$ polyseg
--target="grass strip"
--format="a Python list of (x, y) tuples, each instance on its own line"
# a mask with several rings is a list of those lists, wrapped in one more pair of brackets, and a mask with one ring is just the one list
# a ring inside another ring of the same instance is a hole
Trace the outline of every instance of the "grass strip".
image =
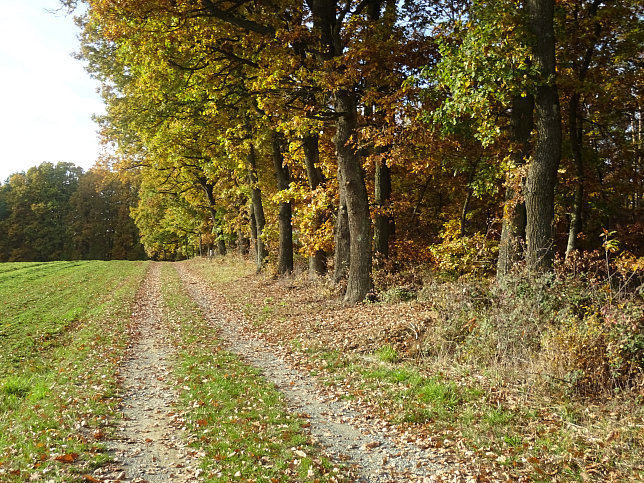
[[(463, 461), (468, 461), (501, 475), (508, 474), (513, 478), (526, 477), (535, 481), (640, 481), (644, 476), (642, 455), (644, 451), (642, 397), (634, 401), (628, 394), (623, 397), (575, 398), (555, 392), (548, 394), (537, 393), (524, 383), (520, 374), (510, 381), (504, 379), (509, 369), (503, 366), (487, 368), (466, 361), (431, 355), (405, 360), (387, 342), (371, 353), (352, 352), (341, 346), (311, 348), (311, 344), (292, 339), (299, 324), (308, 328), (305, 318), (316, 317), (328, 308), (316, 300), (327, 300), (319, 287), (292, 288), (292, 293), (302, 290), (306, 296), (283, 300), (273, 284), (255, 280), (249, 284), (254, 265), (238, 259), (219, 258), (212, 262), (190, 261), (190, 268), (208, 279), (213, 290), (220, 290), (230, 303), (235, 304), (260, 331), (270, 326), (272, 337), (281, 337), (281, 343), (306, 357), (312, 374), (343, 398), (357, 400), (385, 419), (418, 439), (428, 440), (439, 450), (452, 452)], [(396, 311), (396, 304), (378, 304), (383, 311)], [(299, 310), (294, 300), (306, 300), (306, 310)], [(400, 303), (400, 318), (404, 320), (408, 306)], [(255, 287), (256, 293), (239, 290), (240, 285)], [(220, 272), (226, 277), (224, 282), (212, 275)], [(290, 281), (291, 287), (297, 287), (297, 281)], [(308, 336), (315, 339), (313, 330)]]
[(201, 450), (203, 455), (202, 467), (206, 481), (347, 481), (342, 468), (332, 465), (309, 440), (304, 429), (308, 423), (302, 418), (288, 412), (282, 395), (253, 368), (240, 361), (238, 357), (223, 349), (216, 337), (216, 329), (207, 323), (193, 300), (184, 291), (176, 273), (170, 264), (165, 264), (162, 268), (164, 319), (167, 323), (178, 351), (176, 368), (186, 426), (194, 440), (192, 446)]

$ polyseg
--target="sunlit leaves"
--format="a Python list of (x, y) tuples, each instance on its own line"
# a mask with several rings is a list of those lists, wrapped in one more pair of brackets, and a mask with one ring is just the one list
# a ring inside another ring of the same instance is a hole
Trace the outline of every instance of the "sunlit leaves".
[(474, 2), (468, 16), (458, 20), (439, 38), (441, 60), (435, 69), (428, 68), (425, 73), (430, 82), (445, 93), (445, 98), (439, 108), (429, 118), (449, 131), (457, 130), (461, 122), (473, 122), (475, 135), (485, 146), (494, 142), (501, 132), (498, 117), (509, 106), (512, 96), (519, 94), (526, 95), (532, 88), (533, 77), (530, 67), (530, 54), (527, 45), (528, 35), (524, 28), (520, 10), (515, 2), (506, 1), (502, 2)]

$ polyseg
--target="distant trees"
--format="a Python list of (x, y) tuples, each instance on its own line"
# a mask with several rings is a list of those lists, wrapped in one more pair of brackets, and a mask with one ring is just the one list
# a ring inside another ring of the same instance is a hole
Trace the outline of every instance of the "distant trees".
[(138, 259), (145, 256), (138, 238), (138, 231), (130, 216), (130, 208), (136, 205), (138, 197), (137, 188), (120, 180), (116, 173), (94, 167), (84, 174), (82, 169), (70, 163), (47, 163), (31, 168), (26, 172), (13, 174), (6, 183), (0, 186), (0, 261), (46, 261), (70, 259)]

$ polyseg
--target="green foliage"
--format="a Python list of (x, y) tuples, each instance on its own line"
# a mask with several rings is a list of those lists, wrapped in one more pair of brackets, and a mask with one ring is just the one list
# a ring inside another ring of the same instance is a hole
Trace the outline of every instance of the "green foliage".
[(436, 123), (448, 132), (456, 132), (469, 124), (484, 147), (492, 144), (500, 135), (499, 114), (509, 106), (512, 96), (520, 94), (525, 95), (532, 89), (531, 84), (530, 52), (526, 41), (528, 37), (517, 2), (507, 1), (473, 2), (466, 16), (455, 21), (438, 40), (441, 60), (434, 68), (425, 70), (424, 75), (446, 94), (438, 109), (428, 115), (428, 121)]
[(44, 163), (25, 172), (12, 175), (6, 184), (0, 187), (0, 261), (41, 261), (83, 259), (140, 259), (144, 256), (138, 237), (138, 232), (131, 219), (129, 210), (136, 202), (136, 187), (119, 179), (116, 174), (99, 168), (94, 168), (85, 173), (79, 168), (70, 163)]
[[(218, 241), (250, 236), (250, 196), (253, 188), (262, 192), (267, 217), (262, 239), (276, 253), (279, 201), (292, 201), (296, 249), (305, 255), (334, 250), (334, 224), (340, 184), (334, 139), (339, 112), (334, 112), (332, 99), (339, 89), (348, 89), (357, 99), (357, 126), (348, 145), (359, 157), (370, 199), (375, 199), (374, 170), (383, 161), (393, 170), (393, 192), (385, 207), (372, 207), (370, 215), (392, 215), (397, 223), (391, 258), (413, 260), (426, 259), (431, 245), (438, 266), (456, 276), (466, 273), (482, 274), (494, 264), (495, 249), (488, 239), (497, 237), (505, 188), (512, 188), (520, 202), (523, 171), (518, 166), (530, 164), (530, 149), (513, 145), (510, 110), (513, 99), (534, 94), (541, 83), (555, 81), (561, 93), (564, 132), (571, 118), (566, 101), (578, 95), (584, 168), (577, 174), (566, 142), (557, 188), (556, 227), (567, 224), (578, 176), (584, 179), (585, 208), (582, 242), (591, 249), (599, 246), (599, 221), (609, 218), (619, 233), (629, 233), (629, 249), (641, 257), (641, 227), (632, 221), (640, 218), (638, 161), (641, 157), (641, 106), (637, 104), (641, 75), (638, 60), (642, 42), (641, 5), (633, 0), (615, 3), (558, 1), (555, 13), (558, 68), (555, 79), (537, 79), (527, 27), (524, 3), (505, 0), (494, 2), (358, 2), (349, 4), (346, 11), (333, 1), (326, 10), (331, 31), (321, 28), (306, 3), (254, 2), (229, 4), (225, 15), (206, 8), (196, 16), (191, 1), (116, 2), (84, 1), (81, 57), (88, 61), (89, 71), (101, 82), (108, 113), (98, 119), (105, 142), (114, 147), (112, 165), (122, 173), (136, 173), (141, 183), (141, 199), (135, 211), (148, 253), (161, 258), (181, 258), (196, 250), (199, 238), (208, 248)], [(289, 148), (284, 161), (292, 182), (287, 190), (272, 179), (269, 141), (273, 131), (283, 135)], [(320, 145), (314, 161), (324, 179), (309, 186), (302, 139), (313, 134)], [(256, 154), (258, 181), (248, 179), (248, 156), (252, 146)], [(454, 236), (458, 218), (465, 238)], [(35, 203), (35, 212), (45, 212), (48, 206)], [(0, 221), (5, 211), (0, 193)]]
[(452, 220), (444, 224), (443, 230), (440, 235), (442, 243), (430, 246), (430, 251), (435, 261), (438, 270), (454, 276), (460, 276), (466, 274), (477, 276), (488, 274), (492, 270), (498, 248), (498, 243), (482, 233), (477, 233), (471, 236), (462, 236), (460, 232), (460, 223), (456, 220)]

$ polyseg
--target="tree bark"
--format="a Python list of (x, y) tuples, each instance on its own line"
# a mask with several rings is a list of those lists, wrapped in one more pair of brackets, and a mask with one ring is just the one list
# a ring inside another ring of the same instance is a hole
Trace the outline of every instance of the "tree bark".
[(249, 219), (250, 224), (251, 244), (253, 252), (253, 256), (256, 260), (257, 256), (257, 226), (255, 218), (254, 209), (253, 203), (251, 198), (250, 214)]
[[(319, 165), (319, 139), (316, 133), (303, 136), (302, 141), (305, 163), (309, 185), (312, 191), (325, 182), (324, 176)], [(319, 249), (309, 258), (309, 274), (312, 276), (324, 275), (327, 271), (327, 254), (325, 250)], [(316, 230), (322, 224), (322, 220), (318, 219), (315, 226)]]
[(218, 255), (225, 256), (227, 252), (225, 242), (221, 237), (223, 231), (221, 225), (217, 219), (217, 215), (216, 204), (214, 194), (214, 186), (204, 177), (199, 177), (198, 182), (204, 191), (208, 201), (208, 208), (211, 218), (213, 226), (212, 233), (217, 236), (217, 245)]
[[(520, 258), (525, 243), (527, 218), (525, 204), (521, 190), (524, 180), (514, 180), (511, 172), (507, 174), (506, 188), (501, 237), (499, 248), (499, 255), (497, 263), (497, 277), (502, 278), (510, 271), (512, 267)], [(512, 104), (510, 134), (513, 145), (511, 155), (512, 163), (518, 168), (524, 165), (530, 151), (530, 135), (533, 128), (533, 121), (534, 99), (532, 95), (521, 96), (519, 95), (514, 97)]]
[(535, 124), (537, 135), (533, 158), (529, 164), (525, 186), (525, 198), (527, 218), (526, 232), (527, 244), (527, 262), (531, 270), (541, 272), (550, 270), (554, 256), (554, 192), (556, 177), (561, 155), (561, 123), (558, 92), (555, 80), (555, 44), (553, 23), (554, 9), (554, 0), (527, 0), (527, 7), (530, 31), (533, 36), (533, 62), (540, 75), (535, 97)]
[(241, 230), (238, 230), (237, 235), (237, 248), (239, 256), (244, 256), (248, 255), (250, 248), (250, 240), (245, 236)]
[[(279, 241), (278, 264), (278, 274), (282, 275), (293, 272), (293, 243), (292, 220), (292, 206), (290, 202), (281, 201), (279, 204)], [(274, 132), (272, 139), (272, 156), (278, 189), (281, 191), (289, 189), (290, 183), (290, 177), (288, 168), (284, 164), (283, 150), (284, 140), (278, 133)]]
[(470, 203), (473, 196), (474, 190), (472, 187), (472, 184), (475, 178), (478, 165), (480, 161), (480, 156), (471, 164), (467, 179), (466, 188), (466, 196), (462, 206), (460, 222), (460, 237), (465, 237), (467, 232), (466, 227), (467, 216), (469, 212)]
[(574, 93), (571, 97), (569, 103), (569, 138), (572, 155), (575, 167), (575, 189), (573, 207), (570, 218), (570, 223), (568, 239), (566, 250), (566, 259), (574, 249), (575, 251), (577, 238), (582, 229), (582, 220), (584, 181), (582, 149), (582, 128), (577, 124), (578, 112), (577, 113), (580, 97), (579, 93)]
[(389, 242), (392, 219), (387, 212), (391, 195), (391, 169), (385, 162), (377, 160), (375, 170), (374, 185), (374, 200), (377, 211), (375, 218), (374, 229), (374, 253), (385, 259), (389, 257)]
[(227, 254), (227, 248), (225, 242), (225, 241), (221, 236), (221, 231), (218, 236), (217, 242), (218, 252), (219, 255), (224, 256)]
[(355, 94), (345, 89), (339, 89), (334, 94), (336, 112), (338, 116), (336, 127), (335, 144), (338, 164), (345, 190), (350, 239), (350, 260), (346, 293), (344, 299), (345, 303), (355, 303), (363, 300), (371, 288), (371, 227), (367, 193), (360, 159), (351, 143), (351, 138), (355, 133), (357, 122), (357, 110)]
[[(248, 166), (248, 178), (251, 189), (252, 212), (255, 224), (256, 238), (255, 237), (256, 246), (256, 260), (257, 270), (261, 271), (265, 260), (268, 255), (262, 236), (263, 230), (265, 226), (265, 218), (261, 191), (258, 184), (256, 165), (256, 157), (254, 147), (251, 145), (247, 158)], [(251, 225), (252, 227), (252, 218)]]
[(334, 236), (335, 247), (334, 254), (334, 281), (336, 284), (347, 277), (350, 264), (350, 236), (348, 216), (348, 211), (346, 201), (346, 188), (343, 179), (342, 174), (338, 168), (339, 201), (336, 218), (336, 222)]

